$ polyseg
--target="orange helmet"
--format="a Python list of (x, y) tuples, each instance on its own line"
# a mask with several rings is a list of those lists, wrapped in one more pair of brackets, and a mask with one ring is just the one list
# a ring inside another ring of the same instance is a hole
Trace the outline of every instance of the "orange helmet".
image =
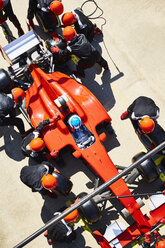
[(155, 244), (155, 248), (165, 248), (165, 236), (164, 235), (160, 237), (156, 240)]
[(66, 26), (73, 25), (76, 21), (76, 17), (72, 12), (69, 12), (65, 13), (62, 17), (62, 23)]
[(75, 38), (77, 34), (74, 28), (70, 26), (68, 26), (64, 28), (63, 31), (63, 35), (66, 41), (70, 41)]
[(16, 103), (17, 104), (23, 101), (23, 100), (25, 96), (25, 95), (24, 91), (20, 88), (14, 88), (11, 90), (14, 100)]
[(63, 13), (64, 9), (63, 4), (59, 1), (52, 1), (50, 5), (50, 9), (55, 15), (59, 15)]
[[(75, 210), (66, 216), (65, 215), (64, 220), (68, 223), (72, 223), (76, 221), (78, 219), (79, 213), (77, 209), (75, 209)], [(65, 211), (69, 209), (68, 207)]]
[(30, 143), (30, 147), (32, 151), (39, 152), (43, 150), (45, 146), (45, 144), (43, 140), (44, 139), (38, 138), (33, 139)]
[(149, 117), (144, 117), (144, 118), (140, 120), (140, 126), (143, 132), (145, 133), (149, 133), (153, 132), (154, 128), (155, 128), (155, 124), (153, 120)]
[(45, 189), (52, 190), (56, 188), (57, 184), (57, 180), (53, 175), (49, 174), (45, 174), (41, 179), (41, 183)]
[(4, 6), (4, 1), (2, 0), (0, 0), (0, 10), (2, 10), (3, 9), (5, 5)]

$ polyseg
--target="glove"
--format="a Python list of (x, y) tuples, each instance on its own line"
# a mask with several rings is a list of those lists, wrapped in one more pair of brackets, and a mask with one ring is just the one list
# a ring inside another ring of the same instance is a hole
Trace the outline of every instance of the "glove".
[(27, 22), (29, 27), (35, 30), (35, 26), (34, 25), (33, 20), (28, 20)]
[(126, 111), (123, 113), (122, 114), (120, 117), (121, 120), (123, 120), (130, 114), (128, 113), (130, 112)]
[(52, 124), (59, 120), (60, 119), (60, 115), (58, 115), (54, 117), (50, 119), (49, 118), (50, 124)]
[(56, 46), (54, 47), (55, 46), (51, 46), (51, 49), (52, 53), (58, 53), (60, 49)]
[(59, 154), (59, 152), (54, 150), (49, 154), (53, 157), (56, 158), (57, 158)]
[(41, 125), (45, 126), (50, 124), (50, 120), (48, 119), (47, 119), (43, 121), (38, 125), (42, 124)]

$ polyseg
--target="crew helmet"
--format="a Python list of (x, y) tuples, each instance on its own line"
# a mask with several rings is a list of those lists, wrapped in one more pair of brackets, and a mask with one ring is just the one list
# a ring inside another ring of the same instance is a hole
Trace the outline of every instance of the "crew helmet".
[(61, 15), (63, 13), (64, 9), (64, 8), (63, 4), (59, 1), (52, 1), (50, 4), (50, 10), (56, 15)]
[(41, 179), (41, 183), (45, 189), (50, 190), (52, 190), (56, 188), (57, 184), (57, 180), (53, 175), (49, 174), (45, 174)]
[[(77, 209), (75, 209), (75, 210), (66, 216), (65, 215), (64, 219), (67, 223), (71, 223), (75, 222), (78, 218), (79, 217), (79, 213)], [(65, 211), (69, 209), (68, 207)]]
[(79, 129), (81, 125), (81, 119), (78, 115), (74, 114), (76, 115), (72, 115), (69, 119), (68, 122), (71, 128), (75, 129)]
[(164, 235), (160, 237), (156, 240), (155, 244), (155, 248), (165, 248), (165, 236)]
[(66, 26), (63, 30), (63, 35), (66, 41), (70, 41), (75, 38), (77, 34), (74, 28), (70, 26)]
[(64, 13), (62, 17), (62, 22), (65, 26), (69, 26), (74, 24), (76, 22), (76, 18), (75, 14), (74, 14), (71, 12), (66, 12), (68, 13)]
[(5, 4), (4, 5), (4, 0), (0, 0), (0, 10), (2, 10), (4, 8)]
[(17, 104), (23, 101), (23, 100), (25, 96), (25, 95), (24, 91), (20, 88), (14, 88), (11, 90), (13, 98), (16, 103)]
[(153, 120), (149, 117), (145, 117), (141, 119), (140, 122), (140, 127), (144, 133), (149, 133), (153, 132), (154, 128), (155, 128), (155, 124)]
[(32, 151), (38, 152), (42, 151), (45, 147), (45, 144), (42, 138), (37, 138), (33, 139), (30, 143), (30, 147)]

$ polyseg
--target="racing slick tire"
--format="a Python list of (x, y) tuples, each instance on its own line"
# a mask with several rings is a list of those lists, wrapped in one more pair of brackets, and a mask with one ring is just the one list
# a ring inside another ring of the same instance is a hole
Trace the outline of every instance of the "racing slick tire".
[[(144, 161), (139, 165), (138, 166), (137, 168), (140, 174), (147, 183), (150, 183), (156, 180), (159, 176), (156, 166), (152, 158), (151, 158), (149, 159), (148, 159)], [(146, 154), (145, 152), (141, 152), (137, 154), (132, 158), (132, 161), (133, 163), (142, 157)]]
[(0, 69), (0, 92), (6, 93), (6, 94), (10, 93), (11, 90), (13, 85), (12, 86), (12, 81), (10, 77), (7, 72), (3, 69)]
[[(101, 212), (99, 208), (93, 199), (92, 199), (90, 200), (89, 200), (85, 203), (79, 208), (78, 209), (79, 212), (82, 217), (88, 224), (92, 224), (95, 223), (100, 220), (101, 216)], [(80, 199), (86, 196), (88, 194), (85, 192), (83, 192), (79, 194), (76, 198), (76, 199)]]

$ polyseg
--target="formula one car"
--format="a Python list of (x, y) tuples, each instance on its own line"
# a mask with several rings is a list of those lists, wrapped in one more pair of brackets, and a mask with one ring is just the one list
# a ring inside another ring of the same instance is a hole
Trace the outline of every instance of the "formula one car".
[[(15, 47), (19, 47), (20, 50), (14, 50), (11, 42), (10, 49), (3, 49), (3, 54), (11, 59), (13, 55), (13, 61), (19, 62), (21, 61), (17, 58), (26, 52), (26, 61), (28, 65), (25, 66), (32, 78), (30, 86), (26, 91), (26, 107), (27, 115), (34, 129), (38, 126), (39, 123), (48, 118), (54, 118), (55, 121), (53, 125), (45, 127), (42, 133), (42, 137), (51, 155), (56, 158), (60, 152), (66, 147), (70, 148), (74, 157), (83, 159), (93, 171), (95, 175), (105, 182), (117, 175), (118, 171), (109, 156), (102, 143), (106, 139), (106, 135), (104, 132), (99, 135), (96, 128), (100, 125), (107, 127), (112, 131), (111, 124), (111, 119), (101, 104), (91, 92), (84, 86), (69, 76), (59, 71), (51, 72), (47, 73), (37, 66), (31, 58), (33, 54), (31, 51), (35, 52), (40, 42), (33, 31), (30, 31), (33, 38), (29, 45), (29, 50), (26, 45), (23, 49), (20, 44), (30, 42), (26, 35), (19, 38), (23, 40), (16, 40), (17, 46), (13, 43)], [(127, 195), (129, 197), (120, 197), (118, 198), (124, 207), (123, 214), (126, 216), (131, 215), (134, 220), (134, 225), (125, 229), (121, 224), (118, 230), (116, 226), (111, 226), (110, 230), (112, 230), (116, 233), (110, 238), (107, 234), (108, 241), (102, 243), (102, 247), (119, 247), (124, 247), (135, 239), (146, 233), (150, 232), (153, 225), (162, 220), (165, 216), (165, 197), (163, 196), (157, 205), (153, 199), (154, 203), (149, 216), (145, 216), (140, 209), (141, 204), (135, 200), (126, 184), (122, 178), (119, 179), (108, 188), (117, 196), (123, 196)], [(69, 119), (72, 115), (76, 115), (80, 117), (82, 130), (79, 130), (84, 138), (80, 144), (75, 137), (74, 132), (69, 125)], [(111, 239), (117, 241), (117, 246), (115, 242), (111, 244)], [(110, 242), (109, 246), (104, 245)], [(84, 128), (88, 131), (84, 133)], [(102, 237), (101, 234), (96, 234), (98, 235)]]

